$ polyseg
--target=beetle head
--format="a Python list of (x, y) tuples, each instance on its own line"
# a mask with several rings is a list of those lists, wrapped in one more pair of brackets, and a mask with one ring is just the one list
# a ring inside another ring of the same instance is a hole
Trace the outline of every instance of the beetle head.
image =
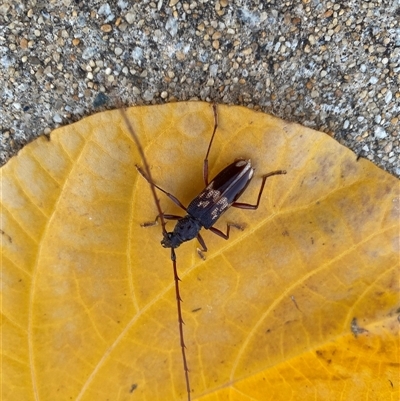
[(169, 232), (165, 233), (163, 238), (161, 242), (161, 245), (165, 248), (177, 248), (182, 242), (182, 240), (173, 232)]

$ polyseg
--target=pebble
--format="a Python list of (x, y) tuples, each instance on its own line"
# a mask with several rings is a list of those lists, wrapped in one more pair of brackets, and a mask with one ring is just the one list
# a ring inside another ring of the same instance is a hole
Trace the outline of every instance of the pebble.
[(57, 122), (58, 124), (62, 122), (62, 117), (57, 113), (53, 115), (53, 120), (56, 124)]
[(392, 98), (392, 96), (393, 96), (391, 91), (390, 90), (388, 91), (387, 92), (385, 96), (385, 100), (386, 104), (389, 104), (391, 102)]
[(388, 154), (392, 151), (393, 147), (393, 142), (389, 142), (384, 148), (385, 153), (389, 153)]
[(127, 23), (131, 25), (132, 24), (135, 22), (135, 14), (133, 13), (127, 13), (125, 16), (125, 21), (126, 19)]
[(169, 17), (165, 26), (165, 28), (169, 33), (171, 36), (172, 37), (176, 36), (178, 29), (178, 22), (173, 16)]
[(387, 137), (388, 135), (384, 129), (380, 126), (376, 126), (374, 129), (374, 132), (375, 138), (379, 139), (383, 139)]
[(104, 32), (111, 32), (112, 30), (112, 26), (109, 24), (106, 24), (102, 25), (100, 29)]
[(152, 101), (154, 97), (154, 93), (152, 91), (148, 90), (146, 90), (143, 94), (142, 96), (143, 100), (148, 101)]

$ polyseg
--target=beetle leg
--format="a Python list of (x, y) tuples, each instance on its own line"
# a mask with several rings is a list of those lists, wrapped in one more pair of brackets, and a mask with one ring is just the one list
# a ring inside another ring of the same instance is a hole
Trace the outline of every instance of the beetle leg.
[[(150, 227), (158, 224), (158, 219), (161, 217), (158, 214), (154, 221), (149, 222), (145, 222), (141, 224), (141, 227)], [(167, 220), (178, 220), (182, 218), (182, 216), (166, 214), (162, 214), (163, 218)]]
[(178, 220), (184, 217), (182, 216), (167, 214), (163, 214), (163, 217), (168, 220)]
[(180, 207), (184, 210), (186, 211), (186, 207), (174, 196), (160, 187), (154, 183), (150, 183), (149, 179), (141, 168), (140, 166), (136, 165), (136, 167), (138, 171), (143, 177), (148, 182), (152, 185), (153, 185), (159, 190), (169, 197), (176, 205)]
[(267, 174), (262, 177), (262, 181), (257, 200), (256, 204), (252, 205), (252, 204), (237, 202), (232, 203), (231, 206), (243, 209), (253, 210), (257, 209), (260, 203), (260, 201), (265, 184), (267, 178), (274, 175), (286, 174), (286, 170), (276, 170), (278, 171), (274, 171)]
[(208, 158), (214, 138), (218, 126), (218, 122), (217, 107), (216, 103), (213, 103), (214, 123), (214, 127), (210, 142), (207, 151), (206, 156), (203, 162), (203, 177), (206, 188), (209, 184), (208, 179)]
[(243, 231), (244, 228), (241, 226), (237, 224), (233, 223), (227, 223), (227, 229), (226, 233), (225, 233), (218, 229), (214, 227), (210, 227), (209, 230), (215, 234), (227, 240), (229, 239), (230, 229), (230, 227), (233, 227)]
[(206, 252), (208, 251), (206, 250), (208, 250), (204, 240), (199, 232), (196, 237), (202, 248), (201, 251)]
[(202, 249), (197, 248), (198, 255), (204, 260), (206, 259), (203, 253), (203, 252), (207, 252), (207, 250), (208, 250), (204, 240), (200, 234), (199, 232), (196, 237)]

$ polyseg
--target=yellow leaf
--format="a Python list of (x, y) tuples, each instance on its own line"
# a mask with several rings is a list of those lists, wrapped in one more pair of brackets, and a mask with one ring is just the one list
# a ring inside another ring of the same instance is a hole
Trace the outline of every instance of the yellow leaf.
[[(210, 157), (210, 177), (238, 157), (251, 158), (256, 168), (255, 177), (240, 201), (254, 204), (263, 173), (286, 168), (287, 175), (268, 178), (258, 211), (231, 209), (215, 225), (223, 230), (227, 221), (245, 225), (245, 231), (232, 230), (229, 242), (208, 232), (202, 233), (209, 249), (206, 262), (198, 258), (196, 241), (183, 244), (177, 251), (187, 351), (193, 400), (399, 400), (399, 181), (360, 158), (324, 134), (240, 107), (218, 106), (219, 126)], [(157, 213), (148, 185), (133, 166), (142, 163), (119, 110), (101, 113), (53, 132), (50, 141), (41, 138), (27, 146), (1, 170), (2, 298), (2, 400), (186, 400), (170, 253), (160, 246), (161, 227), (140, 228), (140, 223), (154, 219)], [(187, 204), (203, 189), (202, 164), (213, 127), (213, 110), (208, 104), (194, 102), (130, 108), (127, 113), (142, 143), (156, 183)], [(174, 215), (183, 212), (166, 197), (160, 195), (163, 210)]]

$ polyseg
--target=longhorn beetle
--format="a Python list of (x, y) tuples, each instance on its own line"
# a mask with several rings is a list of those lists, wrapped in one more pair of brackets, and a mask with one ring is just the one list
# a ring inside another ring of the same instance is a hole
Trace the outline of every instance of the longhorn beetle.
[[(181, 304), (182, 300), (180, 296), (179, 285), (180, 279), (178, 275), (175, 250), (184, 242), (197, 238), (201, 246), (200, 256), (208, 250), (200, 232), (201, 228), (205, 228), (227, 240), (230, 233), (230, 227), (242, 228), (237, 224), (227, 223), (226, 233), (212, 226), (230, 206), (245, 209), (256, 210), (259, 206), (266, 179), (272, 175), (286, 174), (286, 170), (279, 170), (271, 172), (262, 176), (262, 180), (257, 199), (256, 204), (241, 203), (237, 201), (249, 184), (255, 173), (250, 161), (242, 158), (236, 160), (221, 171), (209, 183), (208, 174), (208, 159), (216, 131), (218, 127), (218, 118), (216, 104), (213, 104), (214, 122), (214, 127), (203, 164), (203, 176), (205, 187), (191, 202), (187, 208), (174, 196), (154, 183), (149, 166), (140, 142), (124, 110), (121, 109), (123, 118), (142, 158), (143, 168), (136, 165), (137, 170), (149, 183), (158, 213), (154, 222), (141, 224), (144, 226), (154, 225), (160, 219), (163, 237), (160, 244), (165, 248), (170, 248), (174, 277), (181, 351), (186, 384), (187, 400), (191, 401), (191, 394), (188, 365), (184, 340), (183, 326), (184, 322), (182, 317)], [(185, 216), (166, 214), (162, 211), (159, 200), (156, 193), (156, 189), (162, 192), (177, 205), (186, 212)], [(166, 220), (177, 220), (176, 226), (172, 232), (166, 232)]]

